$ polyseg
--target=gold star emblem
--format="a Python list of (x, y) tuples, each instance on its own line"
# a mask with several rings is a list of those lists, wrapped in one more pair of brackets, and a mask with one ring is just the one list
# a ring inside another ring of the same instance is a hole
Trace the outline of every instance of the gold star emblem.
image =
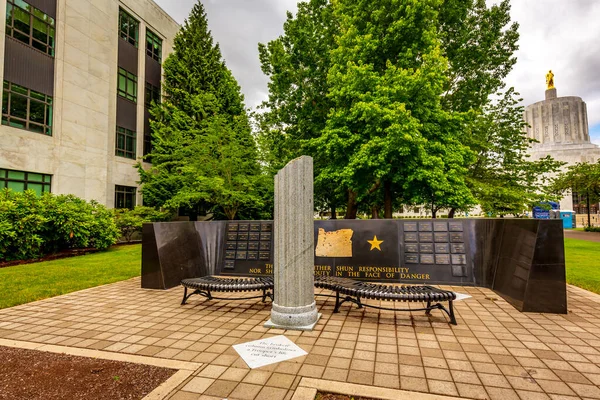
[(376, 235), (375, 235), (373, 240), (367, 240), (368, 243), (372, 245), (371, 246), (370, 250), (377, 249), (380, 251), (381, 251), (380, 244), (384, 242), (382, 240), (378, 240)]

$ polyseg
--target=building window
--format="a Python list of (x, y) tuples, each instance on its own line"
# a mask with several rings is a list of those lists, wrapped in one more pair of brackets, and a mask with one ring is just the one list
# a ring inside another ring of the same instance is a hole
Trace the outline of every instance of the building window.
[(3, 90), (2, 107), (2, 124), (31, 131), (52, 136), (52, 122), (53, 116), (52, 97), (26, 88), (4, 80)]
[(116, 132), (116, 156), (118, 156), (132, 159), (136, 159), (136, 134), (135, 132), (121, 127), (117, 127)]
[(138, 47), (139, 29), (139, 22), (129, 14), (122, 9), (120, 9), (119, 16), (119, 25), (120, 37), (137, 48)]
[[(151, 133), (144, 133), (144, 150), (143, 155), (146, 156), (151, 153), (153, 148), (152, 145), (152, 137)], [(148, 158), (144, 160), (151, 163), (151, 160), (152, 159)]]
[(45, 14), (40, 10), (21, 0), (7, 0), (6, 19), (6, 34), (50, 56), (54, 56), (55, 38), (55, 22), (53, 18)]
[(148, 56), (161, 63), (162, 57), (162, 39), (148, 29), (146, 31), (146, 53)]
[(146, 81), (145, 88), (145, 107), (149, 109), (151, 108), (153, 100), (156, 104), (160, 104), (161, 98), (160, 88), (153, 85), (147, 82)]
[(126, 208), (130, 209), (134, 209), (136, 204), (136, 188), (132, 187), (116, 185), (115, 188), (115, 208), (121, 209)]
[(28, 172), (3, 169), (0, 169), (0, 188), (7, 188), (17, 192), (23, 192), (26, 190), (34, 190), (39, 197), (42, 193), (51, 192), (51, 175)]
[(122, 68), (119, 68), (118, 85), (118, 94), (123, 97), (131, 101), (136, 102), (137, 98), (137, 76), (129, 72)]

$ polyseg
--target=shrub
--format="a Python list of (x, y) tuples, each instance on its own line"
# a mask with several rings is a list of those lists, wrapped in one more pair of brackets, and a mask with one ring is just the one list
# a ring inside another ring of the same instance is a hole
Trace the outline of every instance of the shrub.
[(39, 198), (32, 190), (21, 193), (5, 189), (0, 192), (0, 261), (22, 260), (35, 258), (67, 249), (92, 247), (102, 250), (115, 243), (119, 236), (119, 231), (116, 226), (111, 212), (95, 201), (88, 202), (72, 195), (54, 195), (47, 192)]
[(599, 227), (591, 226), (585, 226), (584, 229), (584, 231), (589, 232), (600, 232), (600, 225)]
[(134, 210), (124, 209), (115, 209), (114, 212), (116, 225), (127, 242), (130, 242), (133, 236), (137, 232), (141, 232), (143, 223), (170, 221), (174, 215), (167, 211), (159, 211), (149, 207), (138, 206)]

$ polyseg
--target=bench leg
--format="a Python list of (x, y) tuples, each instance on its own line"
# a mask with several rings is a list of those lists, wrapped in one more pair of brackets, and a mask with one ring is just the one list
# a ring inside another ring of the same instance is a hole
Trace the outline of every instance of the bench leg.
[(453, 305), (453, 301), (451, 299), (449, 302), (449, 306), (450, 314), (449, 312), (450, 319), (450, 323), (453, 325), (457, 325), (457, 322), (455, 317)]
[(181, 305), (185, 305), (188, 297), (187, 296), (187, 287), (184, 287), (184, 292), (183, 299), (181, 303)]
[(362, 302), (361, 304), (361, 300), (359, 296), (357, 296), (357, 301), (356, 303), (358, 307), (358, 309), (362, 309), (363, 307)]
[(273, 302), (273, 294), (269, 292), (268, 293), (266, 289), (263, 289), (262, 301), (263, 303), (267, 301), (266, 300), (267, 297), (270, 298), (271, 302)]
[(334, 313), (338, 313), (339, 312), (340, 302), (340, 296), (339, 291), (336, 291), (336, 303), (334, 309)]
[(426, 315), (430, 315), (431, 313), (431, 300), (428, 300), (427, 303), (427, 309), (425, 313)]

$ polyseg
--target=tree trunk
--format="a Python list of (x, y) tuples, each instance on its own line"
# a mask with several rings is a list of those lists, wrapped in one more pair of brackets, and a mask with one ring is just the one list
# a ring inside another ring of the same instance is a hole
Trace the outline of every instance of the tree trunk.
[(589, 194), (589, 188), (586, 193), (587, 193), (586, 196), (587, 212), (588, 220), (588, 227), (591, 227), (591, 212)]
[(379, 207), (375, 205), (373, 206), (372, 207), (372, 219), (379, 219)]
[(431, 209), (432, 215), (432, 219), (436, 219), (436, 210), (434, 206), (432, 206)]
[(358, 208), (358, 206), (356, 202), (357, 193), (349, 189), (348, 192), (348, 199), (345, 218), (343, 219), (356, 219)]
[(392, 208), (393, 204), (392, 200), (391, 183), (389, 182), (385, 182), (384, 185), (384, 218), (387, 219), (392, 219), (393, 217), (393, 212)]
[(455, 215), (456, 210), (455, 208), (451, 208), (450, 213), (449, 211), (448, 217), (449, 219), (453, 219)]
[(336, 207), (335, 205), (331, 205), (331, 219), (336, 220), (337, 218)]

